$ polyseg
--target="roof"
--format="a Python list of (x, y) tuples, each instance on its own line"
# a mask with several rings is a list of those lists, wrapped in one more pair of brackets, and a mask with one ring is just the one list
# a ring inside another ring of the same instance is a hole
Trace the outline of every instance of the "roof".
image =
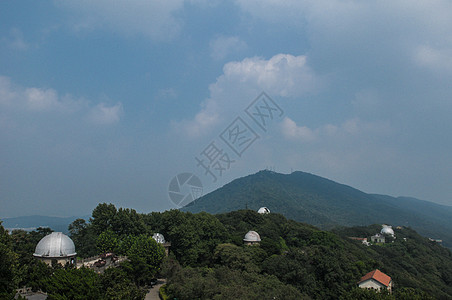
[(387, 275), (380, 271), (381, 270), (376, 269), (364, 275), (358, 283), (361, 283), (368, 280), (372, 279), (382, 284), (387, 287), (388, 287), (391, 281), (392, 280), (390, 276)]
[(164, 244), (166, 242), (164, 236), (160, 233), (154, 233), (153, 238), (157, 243)]
[(386, 225), (387, 224), (383, 224), (382, 227), (381, 232), (379, 233), (384, 234), (391, 235), (393, 236), (394, 234), (394, 230), (393, 232), (392, 226)]
[(258, 233), (254, 231), (249, 231), (245, 236), (243, 240), (246, 242), (260, 242), (261, 240), (261, 239)]
[(372, 238), (385, 238), (385, 236), (381, 234), (378, 233), (374, 235), (373, 234)]
[(367, 238), (355, 237), (348, 237), (349, 239), (363, 241), (367, 241)]
[(266, 207), (261, 207), (258, 211), (259, 214), (269, 214), (270, 212), (270, 210)]
[(74, 256), (76, 255), (75, 246), (72, 240), (67, 236), (61, 232), (53, 232), (40, 240), (36, 247), (34, 255), (36, 257), (41, 257), (56, 258)]

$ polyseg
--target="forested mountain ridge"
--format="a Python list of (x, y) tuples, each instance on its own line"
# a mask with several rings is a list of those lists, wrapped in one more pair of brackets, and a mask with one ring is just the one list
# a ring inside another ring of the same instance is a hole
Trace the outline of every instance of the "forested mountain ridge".
[(288, 218), (314, 225), (327, 230), (336, 226), (352, 226), (367, 225), (377, 223), (388, 223), (394, 225), (410, 226), (425, 236), (443, 240), (445, 246), (452, 247), (452, 207), (437, 204), (412, 198), (402, 197), (397, 198), (389, 196), (368, 194), (353, 188), (322, 177), (299, 171), (288, 174), (281, 174), (269, 171), (261, 171), (257, 173), (237, 179), (181, 208), (185, 211), (196, 212), (204, 211), (215, 214), (247, 208), (254, 209), (264, 206), (268, 207), (271, 211), (280, 213)]
[[(355, 240), (350, 240), (349, 236), (368, 237), (381, 230), (381, 225), (336, 229), (332, 232), (323, 231), (311, 225), (290, 220), (278, 213), (260, 214), (253, 210), (243, 210), (214, 215), (203, 212), (195, 214), (178, 210), (141, 214), (132, 209), (117, 208), (113, 205), (104, 203), (97, 206), (88, 221), (81, 219), (75, 220), (68, 228), (79, 258), (107, 252), (128, 256), (129, 260), (100, 274), (91, 269), (54, 265), (50, 267), (33, 258), (32, 254), (38, 241), (51, 230), (45, 227), (31, 232), (16, 230), (9, 236), (0, 224), (0, 298), (14, 295), (14, 288), (27, 286), (47, 292), (50, 299), (143, 299), (148, 286), (155, 276), (167, 278), (167, 285), (163, 291), (172, 299), (380, 299), (450, 299), (452, 295), (452, 253), (448, 249), (428, 240), (407, 227), (395, 228), (396, 239), (384, 244), (366, 246)], [(357, 283), (364, 274), (377, 268), (392, 277), (396, 285), (392, 295), (357, 288)], [(157, 232), (162, 233), (167, 241), (171, 242), (170, 255), (164, 259), (163, 249), (151, 236)], [(242, 240), (249, 230), (258, 231), (261, 240), (258, 246), (246, 246)]]

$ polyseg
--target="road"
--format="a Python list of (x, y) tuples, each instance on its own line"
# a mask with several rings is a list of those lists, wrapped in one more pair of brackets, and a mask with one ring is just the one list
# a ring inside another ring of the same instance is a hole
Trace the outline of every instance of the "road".
[(146, 300), (159, 300), (159, 290), (162, 285), (166, 283), (166, 280), (164, 279), (158, 279), (157, 284), (151, 288), (149, 292), (146, 294), (145, 299)]

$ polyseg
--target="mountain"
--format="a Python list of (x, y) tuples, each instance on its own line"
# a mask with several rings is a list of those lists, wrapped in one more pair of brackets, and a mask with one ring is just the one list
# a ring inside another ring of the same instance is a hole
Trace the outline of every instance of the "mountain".
[(68, 225), (78, 218), (89, 218), (89, 216), (83, 216), (79, 217), (75, 216), (69, 217), (55, 217), (47, 216), (33, 215), (31, 216), (22, 216), (18, 217), (6, 218), (1, 219), (3, 227), (9, 229), (18, 229), (31, 230), (35, 229), (39, 227), (49, 227), (53, 230), (59, 232), (68, 233)]
[(339, 226), (355, 226), (386, 223), (396, 226), (409, 226), (425, 236), (443, 240), (445, 246), (452, 247), (452, 207), (406, 197), (394, 197), (383, 195), (368, 194), (353, 188), (316, 175), (298, 171), (290, 174), (281, 174), (270, 171), (261, 171), (257, 173), (237, 179), (214, 191), (190, 203), (181, 210), (196, 213), (197, 212), (204, 211), (215, 214), (247, 208), (255, 210), (265, 205), (273, 212), (281, 213), (288, 218), (314, 225), (324, 229), (328, 229)]

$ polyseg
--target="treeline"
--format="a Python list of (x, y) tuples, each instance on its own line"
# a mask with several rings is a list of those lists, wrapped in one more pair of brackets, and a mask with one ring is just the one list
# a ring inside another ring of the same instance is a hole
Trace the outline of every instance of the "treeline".
[[(75, 244), (78, 256), (87, 257), (108, 251), (128, 255), (130, 261), (122, 263), (120, 267), (109, 269), (101, 276), (88, 269), (49, 268), (31, 257), (38, 240), (48, 233), (43, 229), (29, 233), (17, 231), (10, 235), (2, 233), (0, 243), (1, 274), (0, 279), (0, 292), (6, 293), (16, 287), (25, 285), (47, 291), (52, 299), (143, 299), (145, 293), (142, 287), (150, 283), (155, 276), (167, 277), (167, 284), (163, 290), (169, 299), (390, 299), (447, 299), (452, 297), (452, 256), (449, 250), (429, 241), (407, 227), (396, 231), (396, 238), (393, 243), (368, 247), (346, 237), (373, 235), (381, 229), (379, 225), (364, 227), (337, 229), (333, 232), (322, 231), (312, 226), (290, 220), (278, 214), (261, 215), (249, 210), (245, 210), (216, 215), (201, 213), (195, 214), (172, 210), (159, 213), (140, 214), (131, 209), (117, 209), (114, 205), (103, 203), (94, 209), (90, 220), (77, 219), (69, 227), (70, 235)], [(356, 284), (365, 273), (377, 268), (392, 277), (396, 287), (392, 295), (359, 289)], [(162, 233), (171, 244), (170, 256), (164, 259), (163, 250), (151, 237), (156, 232)], [(262, 240), (259, 246), (243, 246), (243, 237), (250, 230), (258, 231)]]

